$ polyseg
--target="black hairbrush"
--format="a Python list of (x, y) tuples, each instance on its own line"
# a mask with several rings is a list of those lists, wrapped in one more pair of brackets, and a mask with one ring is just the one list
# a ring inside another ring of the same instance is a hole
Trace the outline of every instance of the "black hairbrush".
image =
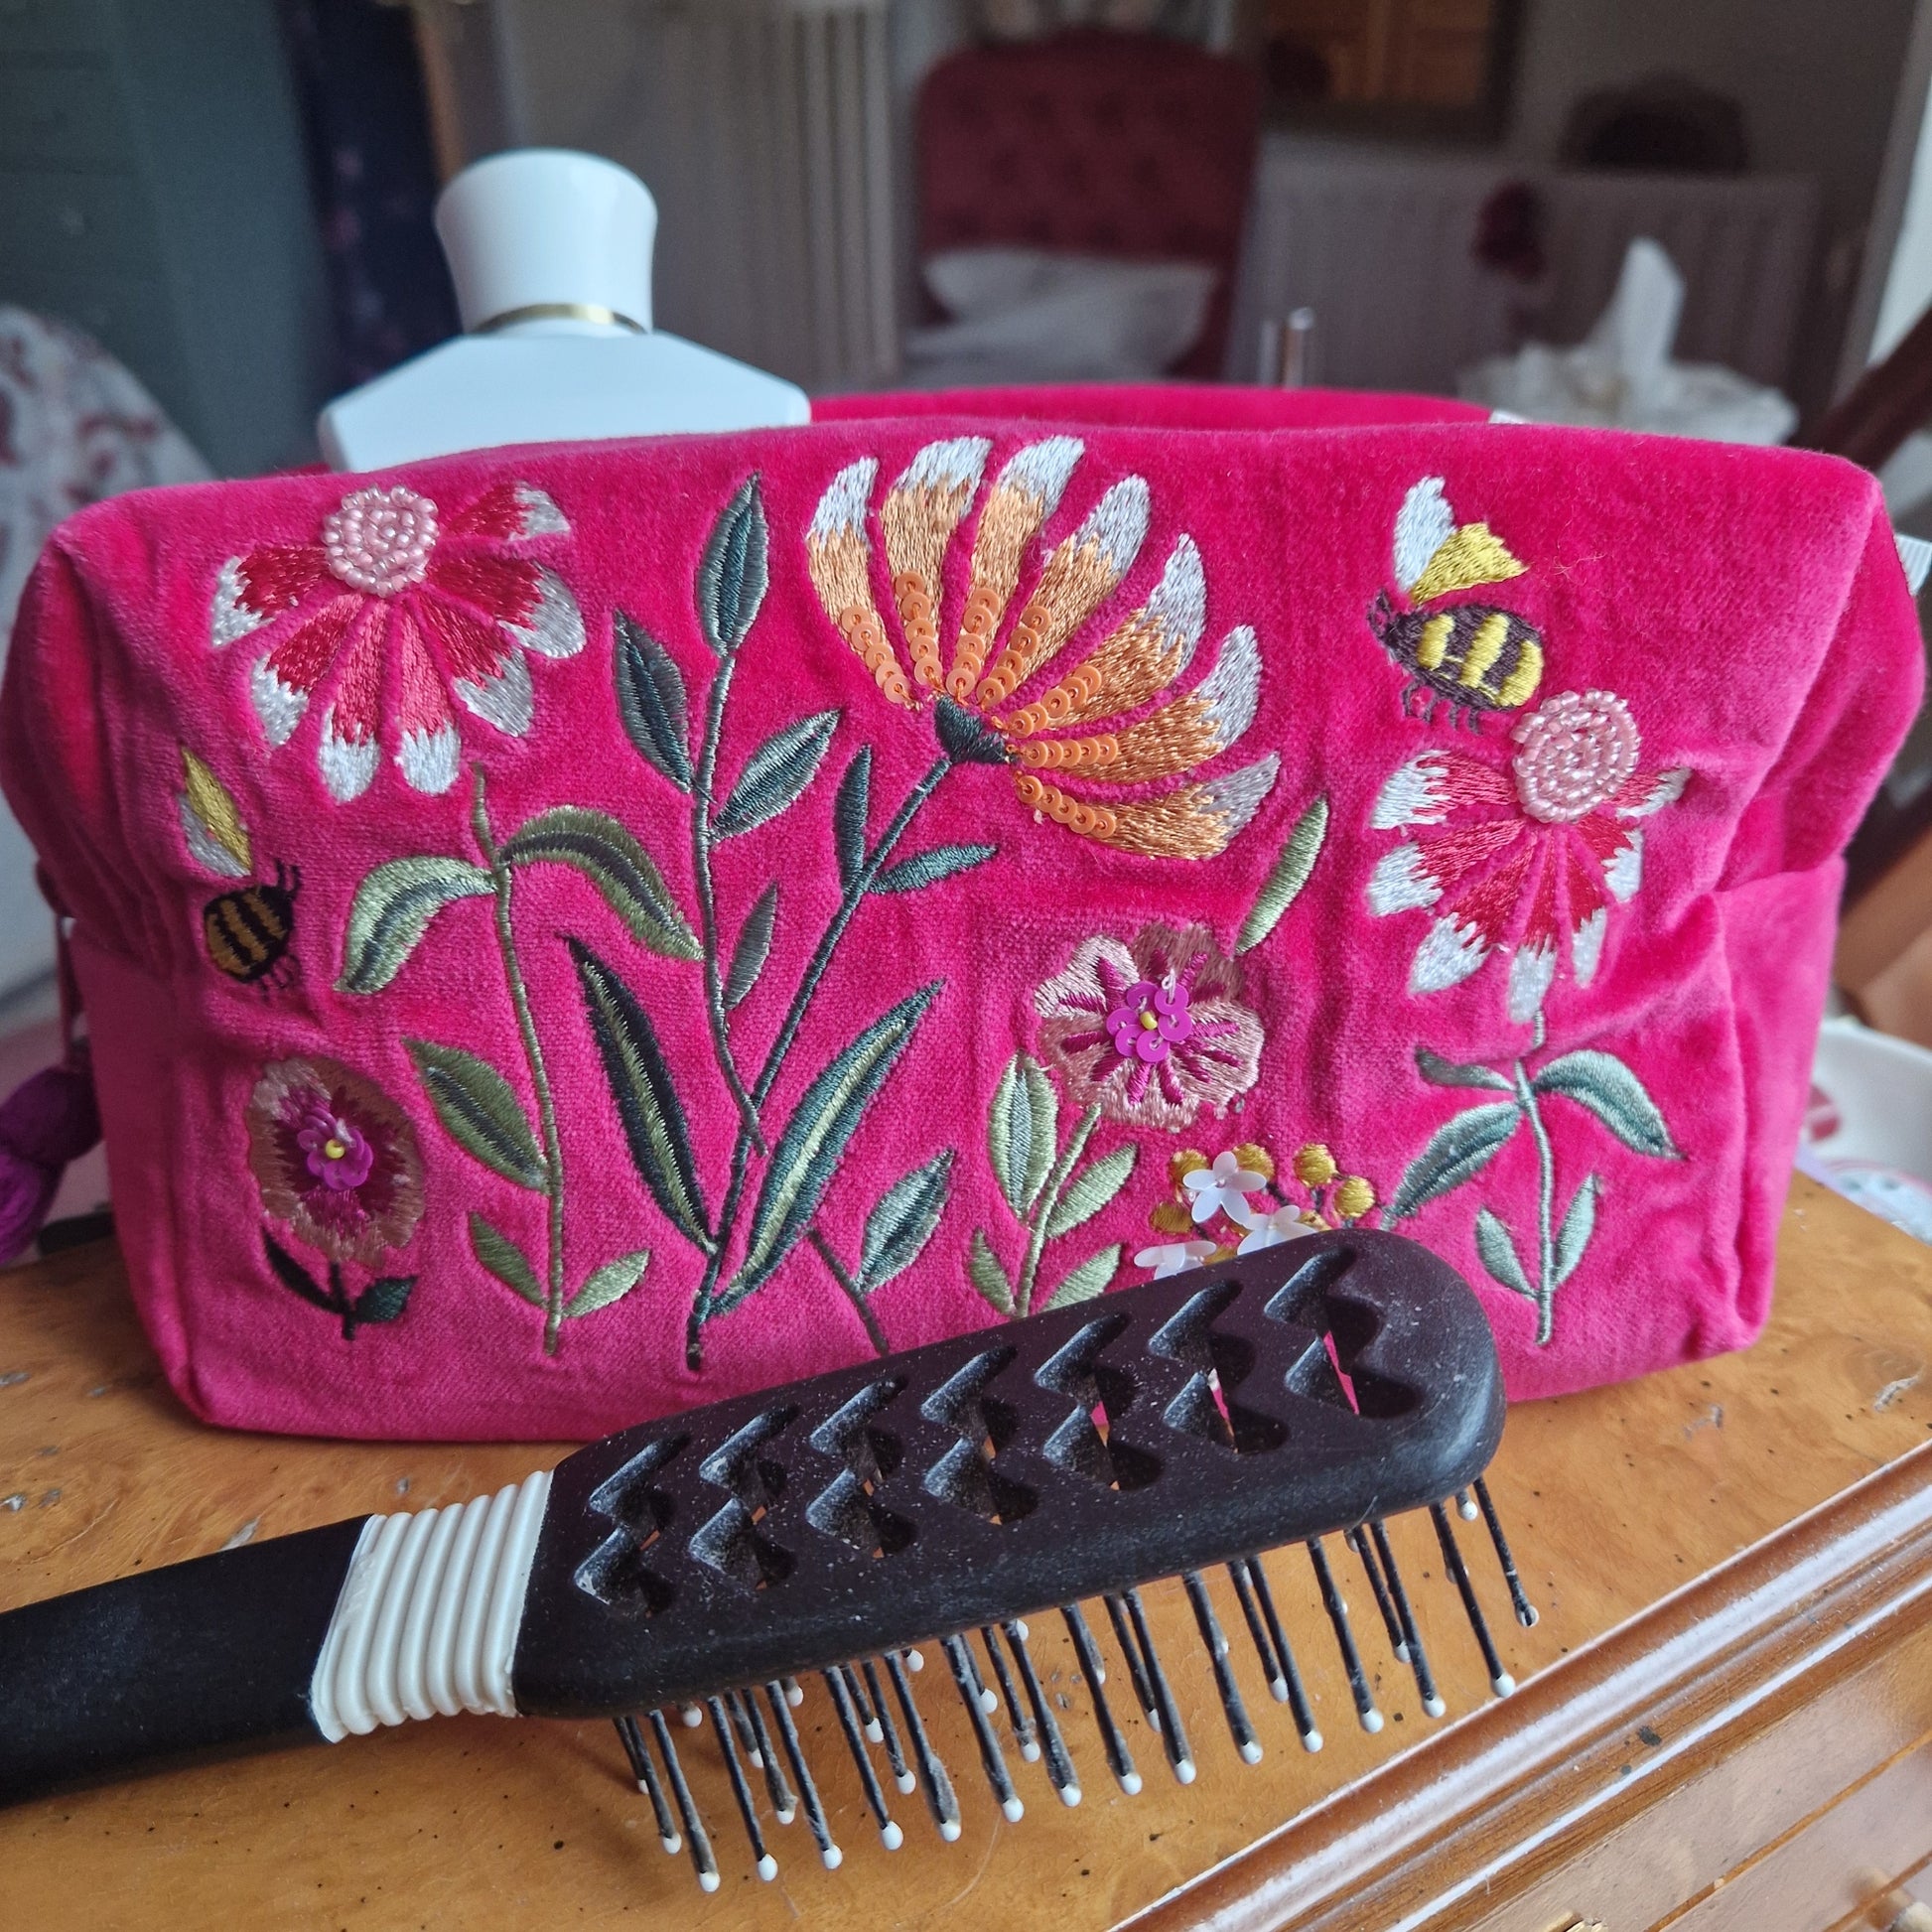
[[(959, 1836), (959, 1807), (912, 1696), (913, 1643), (934, 1639), (965, 1704), (986, 1777), (1009, 1818), (1022, 1810), (992, 1721), (1003, 1696), (1022, 1756), (1040, 1759), (1064, 1803), (1080, 1798), (1072, 1757), (1028, 1649), (1027, 1616), (1055, 1610), (1069, 1633), (1110, 1772), (1131, 1793), (1141, 1782), (1101, 1687), (1106, 1673), (1080, 1599), (1098, 1599), (1123, 1654), (1134, 1698), (1183, 1783), (1194, 1763), (1136, 1587), (1177, 1573), (1186, 1589), (1239, 1754), (1261, 1755), (1201, 1573), (1224, 1564), (1268, 1682), (1311, 1749), (1320, 1741), (1257, 1552), (1305, 1542), (1363, 1725), (1381, 1726), (1320, 1537), (1340, 1532), (1365, 1570), (1391, 1642), (1432, 1716), (1443, 1710), (1382, 1523), (1394, 1512), (1428, 1507), (1497, 1693), (1510, 1689), (1442, 1504), (1450, 1495), (1486, 1517), (1520, 1619), (1533, 1620), (1480, 1477), (1502, 1431), (1502, 1382), (1485, 1316), (1461, 1278), (1428, 1251), (1395, 1235), (1351, 1229), (619, 1433), (492, 1496), (446, 1509), (351, 1520), (33, 1604), (0, 1616), (0, 1802), (212, 1754), (342, 1736), (444, 1712), (614, 1718), (667, 1849), (688, 1842), (707, 1889), (718, 1871), (663, 1713), (711, 1719), (759, 1871), (772, 1875), (746, 1767), (761, 1773), (781, 1821), (802, 1807), (827, 1864), (839, 1861), (791, 1714), (801, 1673), (820, 1672), (887, 1845), (900, 1842), (867, 1744), (879, 1744), (901, 1791), (919, 1787), (943, 1836)], [(977, 1630), (998, 1695), (964, 1634)]]

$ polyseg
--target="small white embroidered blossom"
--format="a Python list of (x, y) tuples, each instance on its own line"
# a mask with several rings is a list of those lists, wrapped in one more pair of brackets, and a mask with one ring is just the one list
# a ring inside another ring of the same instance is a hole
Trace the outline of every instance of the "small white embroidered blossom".
[(1246, 1255), (1294, 1240), (1311, 1236), (1319, 1230), (1307, 1224), (1300, 1209), (1291, 1203), (1267, 1213), (1259, 1213), (1243, 1202), (1239, 1208), (1229, 1207), (1230, 1216), (1249, 1230), (1237, 1246), (1237, 1254)]
[(1188, 1206), (1195, 1225), (1209, 1221), (1217, 1211), (1224, 1211), (1242, 1225), (1248, 1226), (1246, 1196), (1267, 1186), (1265, 1174), (1241, 1167), (1234, 1153), (1222, 1152), (1211, 1165), (1188, 1172), (1182, 1178), (1182, 1184), (1191, 1197)]
[(1205, 1239), (1196, 1238), (1152, 1246), (1138, 1252), (1135, 1257), (1136, 1266), (1152, 1270), (1152, 1279), (1158, 1280), (1181, 1273), (1198, 1266), (1214, 1253), (1215, 1244)]

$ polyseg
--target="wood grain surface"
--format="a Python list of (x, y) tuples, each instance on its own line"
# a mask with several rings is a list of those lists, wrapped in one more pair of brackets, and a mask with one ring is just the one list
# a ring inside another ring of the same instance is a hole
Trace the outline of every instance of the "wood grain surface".
[[(1146, 1913), (1149, 1927), (1487, 1925), (1542, 1932), (1571, 1911), (1625, 1932), (1750, 1880), (1789, 1902), (1766, 1860), (1843, 1841), (1844, 1858), (1892, 1856), (1883, 1821), (1920, 1807), (1932, 1668), (1923, 1635), (1932, 1575), (1932, 1253), (1802, 1180), (1785, 1215), (1777, 1313), (1754, 1350), (1513, 1413), (1490, 1480), (1543, 1618), (1522, 1631), (1477, 1526), (1457, 1525), (1497, 1637), (1525, 1689), (1499, 1704), (1491, 1696), (1426, 1519), (1391, 1526), (1449, 1708), (1434, 1725), (1389, 1653), (1360, 1572), (1337, 1542), (1331, 1552), (1389, 1725), (1371, 1738), (1357, 1725), (1302, 1552), (1269, 1560), (1327, 1744), (1303, 1752), (1286, 1711), (1269, 1700), (1223, 1584), (1214, 1590), (1267, 1756), (1240, 1764), (1177, 1586), (1149, 1592), (1202, 1775), (1188, 1789), (1169, 1777), (1123, 1674), (1108, 1684), (1148, 1785), (1135, 1800), (1113, 1788), (1059, 1634), (1035, 1619), (1036, 1648), (1086, 1792), (1074, 1811), (1057, 1804), (1039, 1767), (1014, 1757), (1029, 1815), (1005, 1824), (980, 1777), (952, 1688), (929, 1668), (919, 1697), (960, 1789), (965, 1834), (954, 1846), (931, 1831), (917, 1800), (894, 1798), (905, 1848), (887, 1855), (869, 1821), (821, 1688), (799, 1713), (845, 1867), (821, 1869), (801, 1824), (769, 1830), (781, 1874), (772, 1885), (753, 1877), (709, 1732), (678, 1732), (727, 1880), (707, 1899), (683, 1861), (664, 1857), (608, 1725), (439, 1720), (341, 1744), (157, 1778), (0, 1813), (0, 1923), (8, 1928), (714, 1926), (1050, 1927), (1080, 1932)], [(344, 1515), (459, 1501), (558, 1458), (560, 1448), (335, 1444), (207, 1431), (185, 1416), (162, 1380), (125, 1301), (110, 1248), (83, 1251), (0, 1277), (0, 1607)], [(1816, 1916), (1767, 1918), (1770, 1926), (1832, 1923), (1859, 1907), (1822, 1853)], [(1741, 1787), (1707, 1742), (1719, 1721), (1753, 1767)], [(1810, 1689), (1827, 1685), (1839, 1717), (1822, 1726), (1810, 1715)], [(1616, 1905), (1570, 1894), (1586, 1877)]]

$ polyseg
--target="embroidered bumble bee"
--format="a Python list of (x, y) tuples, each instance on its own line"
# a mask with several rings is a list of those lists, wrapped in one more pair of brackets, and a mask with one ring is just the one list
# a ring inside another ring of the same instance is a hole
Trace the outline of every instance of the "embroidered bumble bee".
[(202, 913), (203, 944), (212, 965), (241, 984), (280, 987), (298, 976), (298, 963), (290, 950), (294, 935), (295, 902), (301, 884), (300, 869), (276, 862), (273, 883), (250, 879), (255, 869), (251, 840), (231, 795), (203, 760), (182, 746), (183, 787), (176, 797), (185, 841), (194, 860), (221, 879), (247, 881), (207, 901)]
[(1458, 526), (1444, 494), (1444, 479), (1432, 476), (1410, 488), (1395, 522), (1394, 576), (1412, 608), (1398, 612), (1386, 592), (1378, 593), (1368, 613), (1368, 624), (1392, 657), (1410, 673), (1401, 699), (1405, 715), (1415, 715), (1414, 697), (1426, 692), (1420, 716), (1430, 721), (1440, 699), (1449, 704), (1452, 718), (1479, 730), (1481, 713), (1519, 709), (1537, 692), (1545, 661), (1540, 632), (1520, 616), (1476, 602), (1430, 610), (1443, 598), (1520, 576), (1526, 568), (1482, 521)]

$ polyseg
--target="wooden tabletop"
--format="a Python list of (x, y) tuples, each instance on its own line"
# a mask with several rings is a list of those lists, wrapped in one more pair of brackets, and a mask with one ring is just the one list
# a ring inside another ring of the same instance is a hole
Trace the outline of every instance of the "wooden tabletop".
[[(1775, 1319), (1749, 1353), (1513, 1412), (1490, 1481), (1542, 1620), (1520, 1630), (1478, 1526), (1460, 1526), (1478, 1587), (1522, 1691), (1495, 1703), (1425, 1518), (1391, 1526), (1451, 1717), (1432, 1724), (1390, 1654), (1355, 1560), (1331, 1546), (1388, 1725), (1378, 1738), (1359, 1729), (1302, 1552), (1269, 1560), (1327, 1743), (1311, 1756), (1263, 1688), (1229, 1591), (1218, 1604), (1267, 1755), (1250, 1769), (1235, 1756), (1177, 1586), (1148, 1597), (1202, 1769), (1191, 1788), (1176, 1786), (1117, 1676), (1112, 1697), (1148, 1785), (1129, 1800), (1107, 1778), (1069, 1653), (1037, 1618), (1035, 1642), (1084, 1780), (1085, 1803), (1062, 1810), (1037, 1765), (1016, 1765), (1029, 1815), (1008, 1826), (985, 1791), (957, 1701), (928, 1669), (920, 1697), (962, 1796), (964, 1839), (942, 1845), (912, 1798), (895, 1801), (907, 1844), (889, 1856), (871, 1826), (820, 1687), (798, 1714), (846, 1858), (841, 1872), (822, 1871), (801, 1823), (771, 1834), (782, 1870), (772, 1885), (752, 1876), (709, 1732), (678, 1732), (727, 1873), (721, 1894), (701, 1897), (686, 1861), (664, 1857), (608, 1725), (461, 1719), (62, 1798), (0, 1814), (0, 1921), (11, 1927), (500, 1926), (1034, 1927), (1089, 1932), (1148, 1910), (1157, 1925), (1323, 1923), (1374, 1859), (1368, 1820), (1388, 1845), (1418, 1835), (1501, 1749), (1558, 1751), (1586, 1777), (1589, 1754), (1563, 1741), (1594, 1725), (1610, 1785), (1667, 1764), (1674, 1740), (1648, 1724), (1628, 1734), (1588, 1713), (1632, 1645), (1717, 1642), (1697, 1592), (1795, 1589), (1818, 1539), (1861, 1535), (1878, 1551), (1932, 1511), (1932, 1253), (1802, 1179), (1785, 1214)], [(560, 1448), (340, 1444), (220, 1433), (198, 1426), (173, 1400), (130, 1312), (114, 1251), (99, 1246), (0, 1276), (0, 1607), (348, 1515), (460, 1501), (559, 1458)]]

